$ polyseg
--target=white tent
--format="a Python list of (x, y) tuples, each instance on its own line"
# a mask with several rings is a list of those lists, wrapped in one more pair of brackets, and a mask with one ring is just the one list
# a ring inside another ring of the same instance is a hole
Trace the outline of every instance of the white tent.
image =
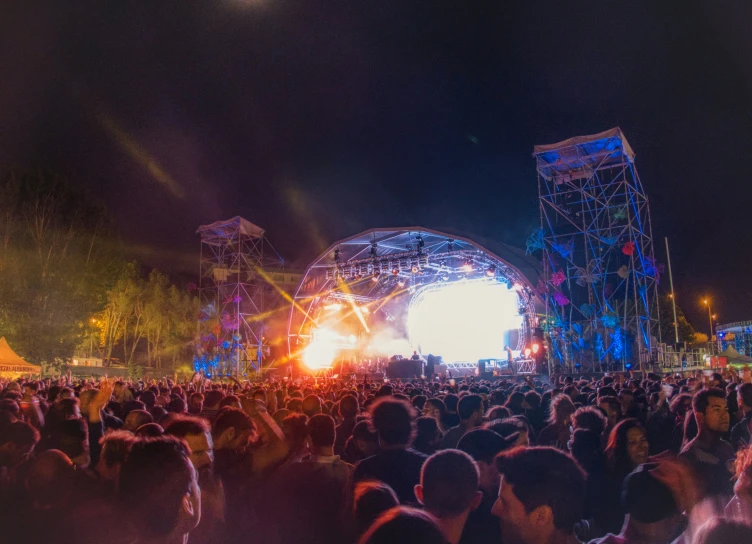
[(719, 354), (719, 357), (726, 357), (728, 364), (752, 364), (752, 357), (740, 354), (733, 346), (729, 345), (724, 351)]

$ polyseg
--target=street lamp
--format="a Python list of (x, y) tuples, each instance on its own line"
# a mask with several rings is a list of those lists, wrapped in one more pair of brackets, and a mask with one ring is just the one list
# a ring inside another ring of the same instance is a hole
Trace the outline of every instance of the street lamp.
[(711, 309), (710, 302), (709, 298), (705, 298), (702, 303), (706, 305), (708, 309), (708, 313), (710, 330), (709, 340), (712, 345), (713, 332), (713, 328), (712, 321), (714, 317), (712, 314)]

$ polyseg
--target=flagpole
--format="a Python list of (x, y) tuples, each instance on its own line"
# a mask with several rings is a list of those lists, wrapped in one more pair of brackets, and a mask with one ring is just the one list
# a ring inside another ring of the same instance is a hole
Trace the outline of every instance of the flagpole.
[(679, 341), (678, 328), (676, 306), (672, 272), (670, 256), (668, 240), (669, 238), (665, 237), (665, 241), (669, 276), (672, 302), (674, 323), (675, 339), (675, 346), (678, 350)]

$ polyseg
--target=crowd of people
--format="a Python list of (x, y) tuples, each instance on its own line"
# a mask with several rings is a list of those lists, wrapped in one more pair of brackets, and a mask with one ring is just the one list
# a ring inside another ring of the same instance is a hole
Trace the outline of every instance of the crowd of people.
[(285, 543), (548, 544), (588, 542), (603, 544), (752, 543), (752, 374), (731, 371), (693, 375), (617, 374), (584, 379), (558, 376), (552, 382), (519, 377), (491, 382), (471, 379), (392, 382), (322, 380), (210, 383), (198, 377), (179, 383), (172, 380), (3, 380), (0, 390), (0, 541), (26, 543)]

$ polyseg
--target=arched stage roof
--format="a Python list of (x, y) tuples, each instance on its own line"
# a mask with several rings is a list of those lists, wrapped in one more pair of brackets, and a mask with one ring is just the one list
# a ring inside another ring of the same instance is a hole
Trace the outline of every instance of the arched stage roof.
[[(499, 281), (518, 284), (525, 290), (520, 295), (522, 304), (535, 314), (542, 300), (535, 296), (542, 273), (538, 261), (520, 249), (499, 242), (446, 229), (442, 231), (416, 226), (405, 227), (373, 228), (334, 242), (309, 264), (295, 294), (288, 325), (288, 337), (306, 335), (322, 303), (333, 298), (350, 298), (364, 303), (389, 296), (387, 282), (394, 283), (401, 280), (418, 289), (438, 281), (439, 276), (449, 274), (460, 278), (463, 262), (473, 262), (475, 278), (493, 270)], [(416, 265), (422, 271), (415, 275)]]
[(379, 257), (404, 251), (407, 244), (413, 241), (418, 234), (423, 234), (427, 247), (430, 240), (440, 245), (448, 240), (463, 243), (485, 252), (515, 269), (525, 278), (530, 286), (534, 288), (543, 277), (540, 262), (530, 255), (526, 254), (524, 249), (517, 248), (504, 243), (479, 236), (467, 234), (453, 229), (445, 228), (441, 231), (417, 226), (403, 227), (373, 228), (334, 242), (311, 263), (306, 270), (306, 274), (314, 268), (322, 266), (331, 266), (332, 263), (324, 264), (328, 257), (331, 261), (334, 250), (340, 248), (340, 261), (347, 261), (357, 258), (368, 257), (368, 251), (373, 240), (381, 240), (389, 246), (389, 250), (382, 252), (382, 244), (380, 243)]

